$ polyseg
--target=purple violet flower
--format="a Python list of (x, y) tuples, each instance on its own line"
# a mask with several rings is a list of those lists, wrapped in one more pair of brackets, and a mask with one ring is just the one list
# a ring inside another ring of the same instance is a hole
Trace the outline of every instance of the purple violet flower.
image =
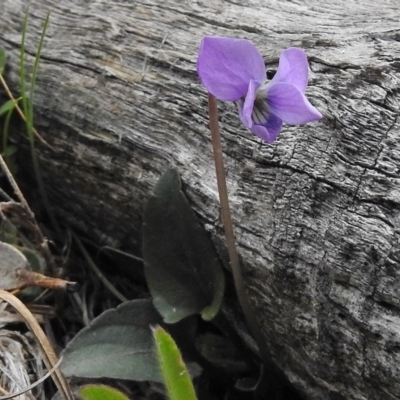
[(204, 37), (202, 41), (197, 62), (197, 70), (201, 81), (207, 90), (219, 100), (236, 102), (238, 104), (239, 114), (242, 123), (256, 135), (265, 141), (271, 143), (276, 139), (282, 127), (283, 122), (294, 125), (302, 124), (321, 119), (322, 115), (307, 99), (304, 94), (308, 83), (308, 72), (309, 68), (306, 54), (302, 49), (292, 48), (282, 51), (277, 72), (272, 80), (267, 82), (265, 66), (262, 56), (253, 44), (248, 40), (216, 37)]

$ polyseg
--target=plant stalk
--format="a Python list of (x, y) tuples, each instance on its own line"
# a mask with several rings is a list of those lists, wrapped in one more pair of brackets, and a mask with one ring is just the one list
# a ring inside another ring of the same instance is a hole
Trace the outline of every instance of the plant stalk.
[(249, 302), (244, 281), (237, 251), (233, 225), (230, 211), (228, 194), (223, 159), (221, 142), (218, 119), (217, 99), (209, 93), (208, 95), (209, 113), (210, 126), (217, 181), (221, 211), (230, 262), (236, 291), (239, 302), (251, 332), (258, 346), (261, 357), (264, 363), (265, 370), (272, 372), (273, 368), (270, 351), (265, 343), (261, 330), (254, 312)]

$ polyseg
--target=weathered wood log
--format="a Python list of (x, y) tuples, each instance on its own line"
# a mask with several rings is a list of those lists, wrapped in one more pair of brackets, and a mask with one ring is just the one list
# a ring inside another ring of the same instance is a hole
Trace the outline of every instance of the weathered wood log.
[[(400, 134), (399, 109), (400, 73), (400, 40), (398, 0), (377, 1), (365, 0), (337, 0), (326, 5), (317, 0), (297, 2), (198, 0), (139, 0), (132, 2), (31, 0), (26, 50), (32, 63), (44, 16), (51, 9), (51, 21), (45, 42), (35, 96), (35, 125), (56, 151), (41, 146), (40, 155), (51, 201), (59, 217), (99, 241), (126, 249), (139, 248), (143, 204), (163, 170), (176, 165), (182, 176), (186, 193), (223, 256), (226, 252), (218, 217), (218, 203), (208, 128), (205, 91), (196, 76), (195, 63), (200, 39), (206, 34), (248, 38), (261, 50), (269, 71), (275, 70), (281, 48), (298, 45), (308, 52), (311, 71), (308, 98), (325, 115), (321, 122), (300, 127), (285, 127), (275, 145), (262, 144), (240, 124), (235, 106), (221, 103), (221, 122), (229, 188), (239, 250), (251, 299), (276, 363), (306, 399), (400, 399), (400, 249)], [(18, 55), (26, 1), (2, 0), (0, 24), (0, 45), (9, 54), (8, 82), (18, 91)]]

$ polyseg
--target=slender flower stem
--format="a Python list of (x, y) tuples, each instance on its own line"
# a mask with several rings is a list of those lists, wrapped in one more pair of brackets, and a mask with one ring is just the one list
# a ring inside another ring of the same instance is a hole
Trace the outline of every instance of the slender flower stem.
[(222, 217), (227, 244), (228, 251), (236, 292), (242, 309), (248, 324), (250, 330), (259, 348), (260, 354), (265, 366), (266, 372), (273, 369), (270, 352), (264, 340), (261, 330), (254, 312), (249, 302), (243, 278), (235, 241), (234, 230), (230, 211), (227, 187), (226, 182), (218, 120), (218, 115), (217, 100), (213, 95), (208, 94), (210, 126), (218, 187)]

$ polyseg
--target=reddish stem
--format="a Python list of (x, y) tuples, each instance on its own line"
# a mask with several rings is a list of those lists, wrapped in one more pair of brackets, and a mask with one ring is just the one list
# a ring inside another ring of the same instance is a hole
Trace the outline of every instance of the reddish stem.
[(267, 370), (273, 369), (270, 352), (266, 345), (256, 317), (248, 298), (237, 251), (233, 225), (231, 217), (224, 166), (223, 161), (222, 150), (218, 120), (218, 116), (217, 99), (212, 95), (208, 95), (210, 128), (211, 132), (214, 157), (221, 211), (230, 262), (233, 275), (236, 292), (242, 309), (248, 324), (250, 330), (259, 348), (260, 354)]

